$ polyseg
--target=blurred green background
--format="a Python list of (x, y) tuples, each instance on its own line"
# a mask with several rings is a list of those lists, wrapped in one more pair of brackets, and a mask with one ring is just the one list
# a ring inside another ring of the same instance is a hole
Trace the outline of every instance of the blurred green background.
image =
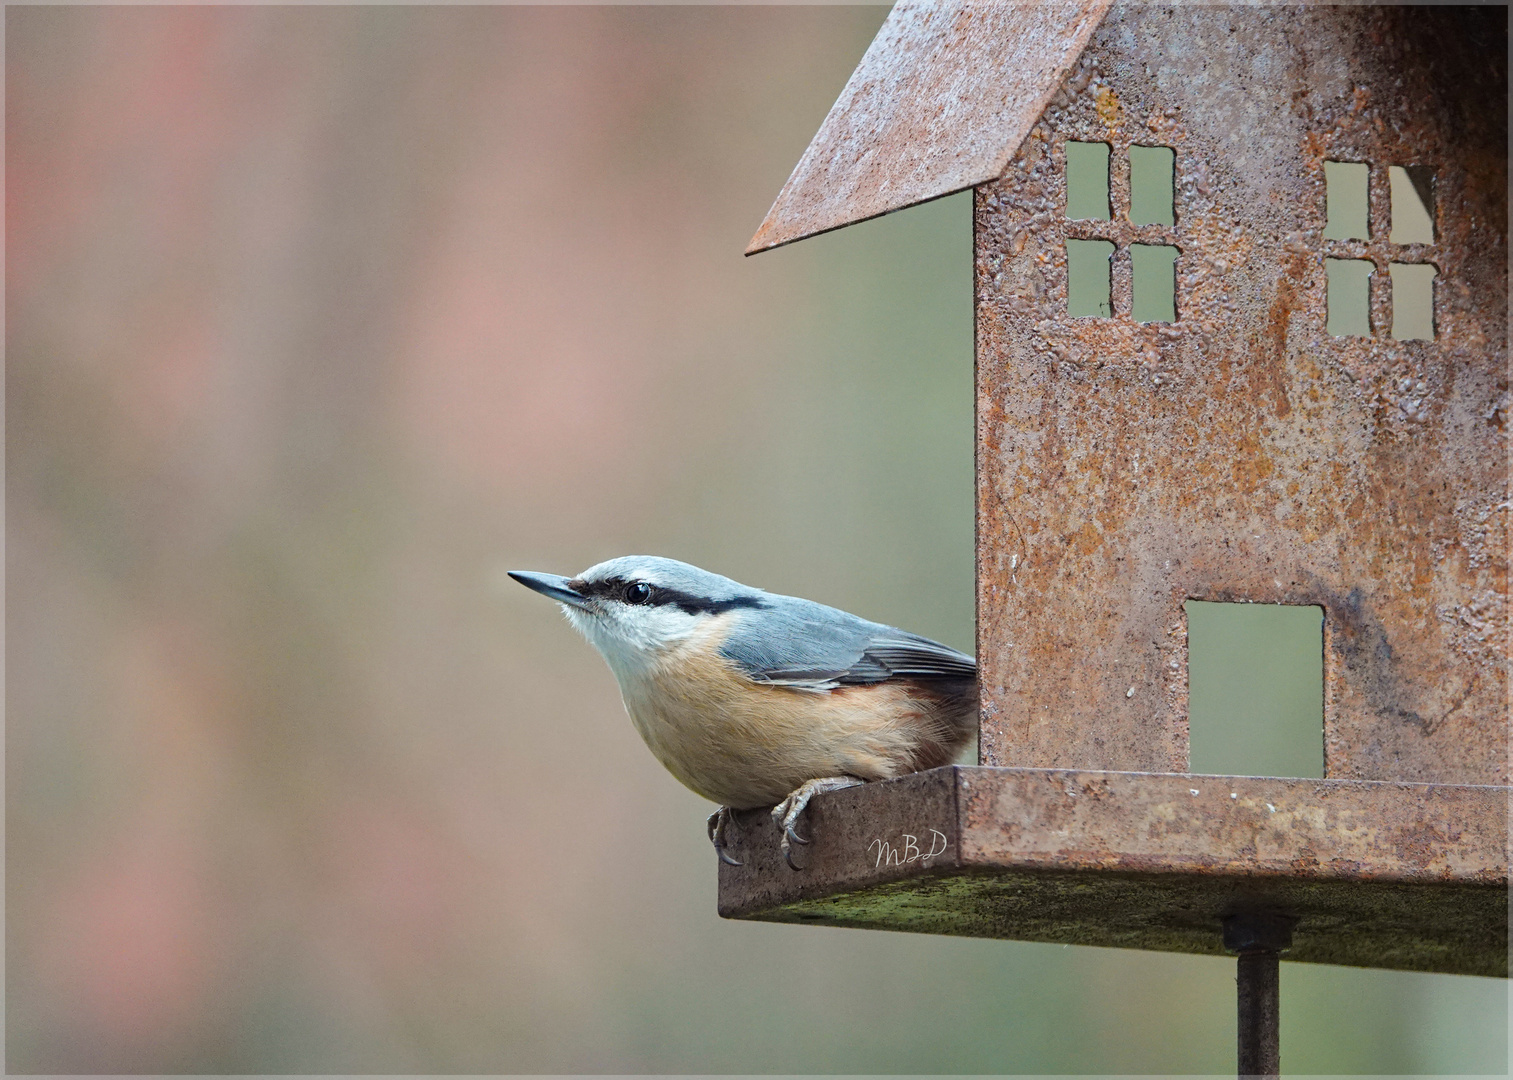
[(1323, 778), (1324, 774), (1323, 608), (1317, 606), (1219, 603), (1188, 600), (1184, 605), (1188, 636), (1189, 770), (1193, 773)]
[[(720, 922), (703, 803), (664, 774), (630, 728), (605, 665), (542, 598), (500, 581), (504, 568), (570, 572), (623, 552), (664, 553), (971, 648), (973, 600), (971, 220), (963, 195), (747, 260), (739, 254), (884, 16), (879, 8), (7, 8), (7, 1065), (10, 1072), (1224, 1072), (1233, 1069), (1233, 963), (1221, 959)], [(1508, 997), (1503, 981), (1283, 965), (1283, 1060), (1289, 1072), (1504, 1072)]]

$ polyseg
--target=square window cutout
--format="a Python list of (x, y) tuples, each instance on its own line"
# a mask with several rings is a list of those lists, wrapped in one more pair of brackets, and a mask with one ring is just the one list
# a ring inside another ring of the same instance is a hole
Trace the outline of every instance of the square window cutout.
[(1327, 332), (1333, 336), (1369, 336), (1371, 332), (1370, 323), (1370, 278), (1375, 266), (1370, 260), (1346, 260), (1325, 258), (1327, 281)]
[(1433, 264), (1408, 264), (1390, 263), (1389, 268), (1392, 297), (1392, 337), (1397, 340), (1433, 340), (1435, 336), (1433, 293), (1437, 269)]
[(1108, 317), (1112, 314), (1111, 299), (1111, 260), (1114, 250), (1113, 242), (1101, 240), (1068, 240), (1066, 244), (1067, 264), (1067, 292), (1068, 314), (1074, 317)]
[(1134, 244), (1130, 248), (1132, 268), (1132, 317), (1138, 322), (1175, 322), (1177, 318), (1175, 303), (1175, 263), (1180, 251), (1176, 247)]
[(1389, 239), (1392, 244), (1432, 244), (1434, 240), (1434, 206), (1433, 169), (1422, 166), (1388, 166), (1391, 207), (1391, 231)]
[(1184, 604), (1188, 627), (1190, 772), (1211, 774), (1317, 778), (1324, 776), (1323, 703), (1323, 609), (1316, 606), (1220, 603), (1189, 600)]
[(1129, 148), (1131, 193), (1130, 222), (1136, 225), (1174, 225), (1174, 150), (1168, 147), (1135, 145)]
[(1107, 220), (1111, 218), (1109, 187), (1109, 167), (1110, 147), (1104, 143), (1066, 142), (1064, 146), (1066, 157), (1066, 190), (1067, 196), (1066, 217), (1076, 220)]
[(1326, 188), (1326, 223), (1323, 236), (1326, 240), (1368, 239), (1369, 181), (1369, 165), (1362, 163), (1324, 161)]

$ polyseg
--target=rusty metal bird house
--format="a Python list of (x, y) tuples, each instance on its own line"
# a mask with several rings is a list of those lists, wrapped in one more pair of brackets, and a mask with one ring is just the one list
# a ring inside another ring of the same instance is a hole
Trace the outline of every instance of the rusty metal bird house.
[[(977, 618), (981, 697), (980, 766), (944, 768), (824, 796), (811, 804), (804, 871), (781, 864), (763, 813), (742, 817), (734, 839), (745, 866), (720, 868), (720, 911), (730, 917), (1222, 954), (1226, 920), (1261, 915), (1291, 934), (1291, 960), (1491, 975), (1507, 975), (1508, 651), (1506, 8), (1123, 6), (1096, 0), (1073, 4), (897, 5), (752, 240), (751, 254), (964, 189), (973, 189), (976, 346)], [(1312, 605), (1323, 610), (1323, 777), (1195, 776), (1189, 764), (1187, 601)]]

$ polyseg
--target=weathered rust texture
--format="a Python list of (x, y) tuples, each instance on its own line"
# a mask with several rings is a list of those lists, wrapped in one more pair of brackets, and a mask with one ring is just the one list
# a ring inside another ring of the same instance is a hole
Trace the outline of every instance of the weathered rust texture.
[[(1506, 236), (1506, 9), (1125, 7), (1108, 12), (1067, 83), (998, 181), (980, 186), (975, 197), (978, 402), (978, 615), (984, 764), (1185, 772), (1187, 763), (1185, 599), (1321, 605), (1325, 611), (1327, 777), (1484, 785), (1508, 781)], [(1388, 243), (1387, 165), (1432, 165), (1436, 184), (1436, 243), (1403, 248)], [(1067, 317), (1065, 240), (1098, 236), (1115, 242), (1112, 319)], [(1113, 221), (1066, 221), (1063, 144), (1070, 139), (1111, 145)], [(1373, 260), (1373, 335), (1339, 339), (1326, 334), (1325, 256)], [(1139, 325), (1130, 317), (1130, 242), (1177, 245), (1177, 322)], [(1129, 224), (1128, 147), (1164, 145), (1176, 150), (1175, 227)], [(1436, 263), (1436, 341), (1396, 341), (1390, 336), (1388, 261)], [(1370, 163), (1372, 241), (1324, 241), (1326, 159)]]
[[(923, 8), (902, 8), (880, 36), (758, 236), (753, 251), (974, 184), (978, 395), (978, 614), (984, 765), (941, 770), (818, 797), (801, 827), (814, 839), (797, 874), (780, 862), (775, 829), (761, 811), (738, 816), (730, 840), (744, 867), (720, 867), (720, 913), (732, 917), (1220, 954), (1223, 919), (1244, 912), (1297, 918), (1291, 960), (1491, 975), (1507, 975), (1507, 808), (1508, 719), (1507, 522), (1506, 11), (1501, 9), (1123, 7), (1108, 11), (1078, 57), (1070, 22), (1041, 43), (1007, 35), (1006, 22), (935, 23)], [(1188, 776), (1186, 599), (1321, 605), (1325, 612), (1325, 780)], [(1163, 145), (1176, 151), (1175, 225), (1137, 227), (1128, 222), (1130, 146)], [(1177, 246), (1177, 321), (1140, 326), (1131, 319), (1131, 243)], [(1370, 336), (1338, 339), (1326, 333), (1325, 257), (1372, 260)], [(1065, 219), (1065, 141), (1110, 144), (1112, 221)], [(1324, 241), (1326, 160), (1369, 163), (1371, 240)], [(1424, 165), (1434, 170), (1435, 243), (1391, 245), (1387, 166)], [(1067, 317), (1066, 240), (1112, 240), (1112, 318)], [(1390, 262), (1434, 262), (1436, 340), (1399, 342), (1391, 338)], [(1001, 82), (1005, 58), (1038, 56), (1052, 81)], [(995, 141), (1014, 155), (997, 180), (971, 179)], [(952, 88), (975, 80), (998, 87), (999, 99)]]
[(1506, 883), (1507, 791), (1493, 787), (1348, 781), (1045, 770), (966, 770), (959, 776), (960, 813), (965, 824), (960, 845), (965, 862), (1063, 868), (1071, 864), (1139, 872), (1176, 871), (1229, 875), (1391, 881), (1460, 881), (1491, 884)]
[(780, 861), (776, 829), (762, 810), (738, 815), (729, 836), (740, 867), (720, 866), (719, 912), (726, 917), (1221, 954), (1223, 918), (1238, 912), (1270, 912), (1297, 918), (1289, 960), (1488, 975), (1507, 975), (1507, 791), (1492, 787), (997, 768), (950, 767), (817, 797), (801, 823), (807, 867), (795, 873)]
[(998, 177), (1081, 51), (1110, 0), (1083, 0), (1073, 3), (936, 3), (902, 0), (894, 8), (747, 248), (751, 254), (977, 185)]
[(1280, 1076), (1280, 1041), (1279, 1022), (1280, 1002), (1279, 953), (1273, 949), (1242, 952), (1237, 959), (1237, 1075), (1241, 1077), (1274, 1078)]

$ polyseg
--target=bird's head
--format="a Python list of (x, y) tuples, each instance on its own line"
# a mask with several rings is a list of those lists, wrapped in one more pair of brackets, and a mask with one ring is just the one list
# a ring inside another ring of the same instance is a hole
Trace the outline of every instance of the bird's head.
[(652, 556), (625, 556), (598, 564), (572, 578), (537, 572), (510, 571), (509, 576), (529, 588), (558, 601), (570, 622), (599, 650), (617, 676), (634, 675), (649, 666), (663, 650), (692, 636), (711, 621), (731, 611), (763, 607), (765, 592), (676, 560)]

